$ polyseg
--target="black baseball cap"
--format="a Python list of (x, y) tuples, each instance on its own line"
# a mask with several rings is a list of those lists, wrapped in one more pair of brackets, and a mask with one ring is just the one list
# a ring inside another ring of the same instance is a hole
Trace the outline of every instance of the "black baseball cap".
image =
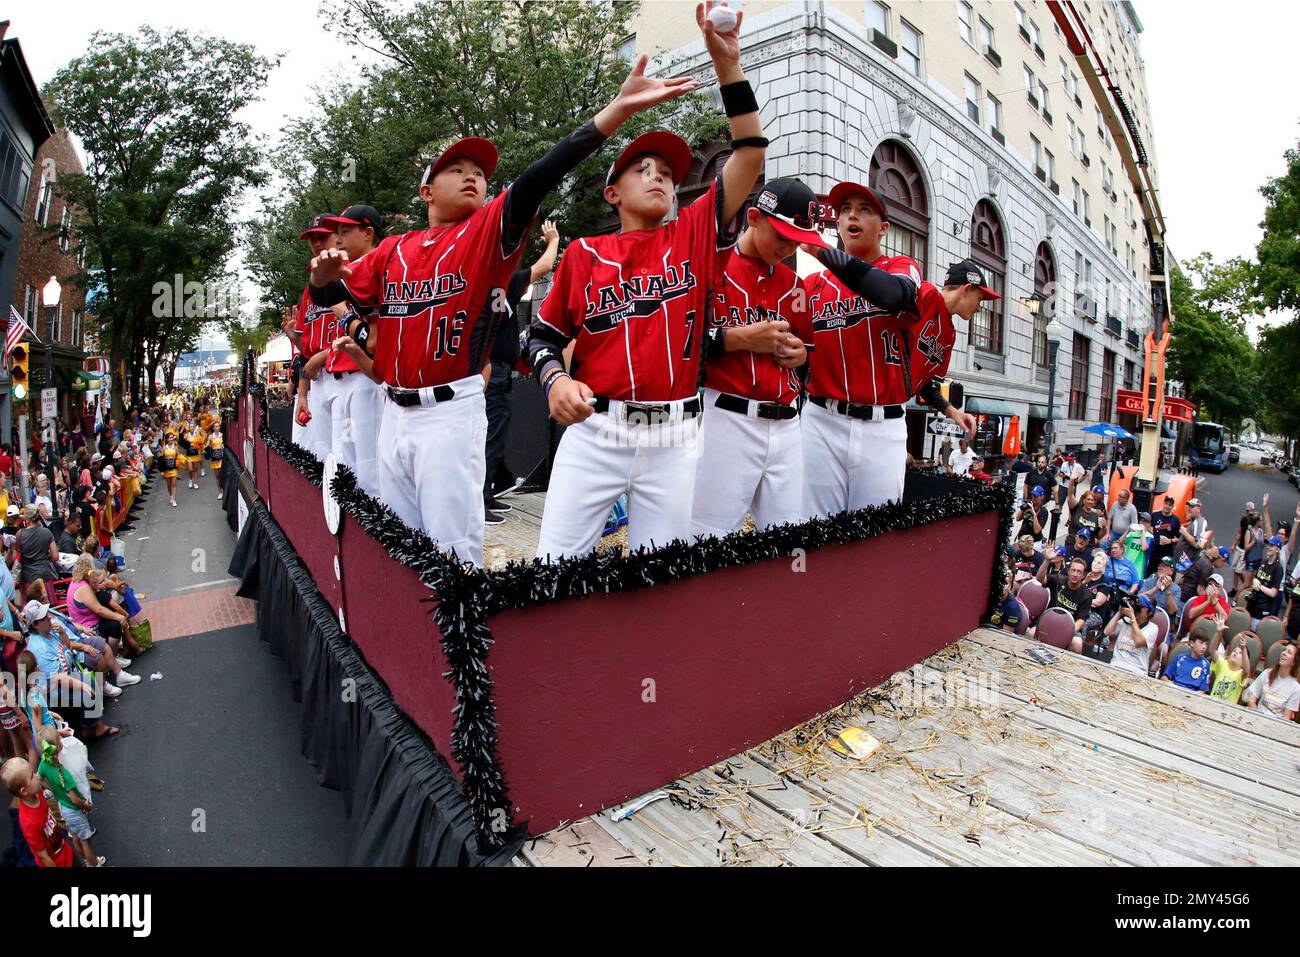
[(466, 137), (454, 142), (432, 158), (426, 166), (420, 182), (425, 185), (444, 167), (452, 161), (459, 158), (467, 158), (476, 162), (482, 169), (485, 176), (490, 178), (495, 170), (499, 159), (497, 148), (491, 141), (480, 137)]
[(337, 216), (328, 217), (329, 224), (336, 228), (346, 225), (374, 229), (376, 241), (384, 236), (384, 218), (374, 207), (362, 204), (355, 204), (346, 208)]
[(967, 259), (950, 265), (945, 281), (945, 286), (974, 285), (980, 288), (982, 294), (981, 299), (986, 301), (1000, 299), (1001, 295), (989, 288), (983, 272), (973, 260)]
[(327, 213), (319, 213), (313, 216), (307, 229), (300, 234), (300, 240), (306, 240), (312, 235), (334, 234), (337, 230), (329, 221), (334, 219), (333, 214)]
[(765, 215), (777, 233), (787, 240), (826, 247), (826, 242), (814, 227), (818, 206), (816, 194), (806, 185), (796, 178), (787, 177), (770, 180), (764, 184), (755, 202), (755, 208)]

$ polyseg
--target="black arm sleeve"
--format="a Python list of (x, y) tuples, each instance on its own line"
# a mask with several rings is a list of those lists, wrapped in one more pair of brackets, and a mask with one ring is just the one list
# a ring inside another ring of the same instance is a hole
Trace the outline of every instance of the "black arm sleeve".
[(938, 413), (945, 413), (951, 404), (941, 395), (941, 385), (938, 379), (932, 378), (923, 385), (917, 392), (917, 396)]
[(539, 384), (553, 368), (564, 368), (563, 351), (570, 339), (535, 318), (530, 325), (527, 343), (527, 351), (529, 362), (533, 369), (534, 374)]
[(914, 306), (917, 289), (909, 279), (886, 272), (852, 256), (842, 250), (831, 248), (825, 248), (819, 251), (819, 260), (846, 286), (880, 308), (892, 313), (897, 313)]
[(511, 252), (520, 243), (546, 195), (554, 189), (575, 167), (601, 147), (607, 138), (592, 121), (588, 121), (561, 140), (544, 156), (530, 165), (510, 187), (505, 206), (502, 243), (506, 251)]
[(322, 287), (317, 287), (309, 283), (308, 285), (309, 295), (313, 303), (322, 307), (329, 307), (349, 299), (346, 288), (342, 282), (336, 280)]
[(704, 336), (705, 358), (716, 358), (725, 354), (726, 350), (725, 345), (726, 327), (716, 327), (706, 330)]

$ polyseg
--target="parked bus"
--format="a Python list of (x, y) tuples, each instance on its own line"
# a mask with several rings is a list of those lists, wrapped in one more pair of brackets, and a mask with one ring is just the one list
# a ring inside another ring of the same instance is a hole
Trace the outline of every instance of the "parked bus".
[(1231, 433), (1227, 428), (1219, 424), (1211, 422), (1195, 421), (1193, 428), (1193, 437), (1189, 453), (1193, 466), (1221, 473), (1228, 467), (1228, 448), (1231, 442)]

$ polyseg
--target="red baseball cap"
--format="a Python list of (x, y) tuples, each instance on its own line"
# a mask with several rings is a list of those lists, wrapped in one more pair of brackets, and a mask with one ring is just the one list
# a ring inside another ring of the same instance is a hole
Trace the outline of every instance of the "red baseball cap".
[(670, 165), (674, 185), (679, 185), (685, 178), (690, 168), (693, 157), (692, 151), (684, 139), (668, 130), (654, 130), (641, 135), (627, 145), (609, 169), (605, 183), (608, 187), (637, 158), (647, 155), (655, 155), (663, 158)]
[(335, 233), (337, 229), (330, 221), (335, 218), (329, 213), (319, 213), (312, 217), (309, 227), (300, 234), (300, 240), (305, 240), (314, 235), (326, 235)]
[(838, 213), (842, 205), (852, 195), (863, 195), (877, 210), (882, 219), (888, 221), (889, 217), (883, 200), (871, 189), (861, 184), (850, 182), (842, 182), (833, 187), (829, 195), (829, 202), (832, 208)]
[(421, 184), (427, 184), (429, 180), (454, 159), (467, 158), (476, 162), (483, 170), (485, 177), (491, 177), (498, 163), (499, 155), (496, 147), (491, 141), (480, 137), (465, 137), (453, 143), (442, 151), (428, 163), (421, 179)]

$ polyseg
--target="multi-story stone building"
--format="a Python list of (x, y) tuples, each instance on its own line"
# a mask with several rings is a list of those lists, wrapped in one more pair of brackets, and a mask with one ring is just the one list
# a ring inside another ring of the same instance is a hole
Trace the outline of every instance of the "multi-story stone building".
[[(769, 146), (766, 176), (799, 176), (823, 196), (838, 181), (867, 182), (888, 200), (892, 215), (885, 253), (910, 255), (921, 263), (925, 279), (939, 281), (949, 263), (969, 256), (981, 263), (1004, 298), (981, 311), (969, 328), (960, 328), (950, 373), (964, 384), (969, 409), (981, 417), (980, 447), (999, 455), (1013, 423), (1030, 449), (1043, 435), (1048, 413), (1049, 321), (1058, 344), (1055, 445), (1089, 449), (1096, 444), (1081, 428), (1095, 421), (1115, 421), (1116, 388), (1139, 388), (1143, 338), (1151, 325), (1150, 260), (1141, 206), (1104, 119), (1046, 2), (887, 2), (840, 0), (753, 0), (744, 6), (743, 62), (757, 92)], [(1084, 0), (1071, 4), (1123, 96), (1137, 133), (1150, 151), (1153, 134), (1139, 42), (1142, 27), (1131, 3)], [(649, 54), (710, 84), (714, 78), (694, 21), (692, 2), (644, 3), (623, 51)], [(910, 451), (923, 458), (935, 451), (923, 407), (909, 410)], [(1148, 174), (1157, 183), (1153, 154), (1147, 152)]]

